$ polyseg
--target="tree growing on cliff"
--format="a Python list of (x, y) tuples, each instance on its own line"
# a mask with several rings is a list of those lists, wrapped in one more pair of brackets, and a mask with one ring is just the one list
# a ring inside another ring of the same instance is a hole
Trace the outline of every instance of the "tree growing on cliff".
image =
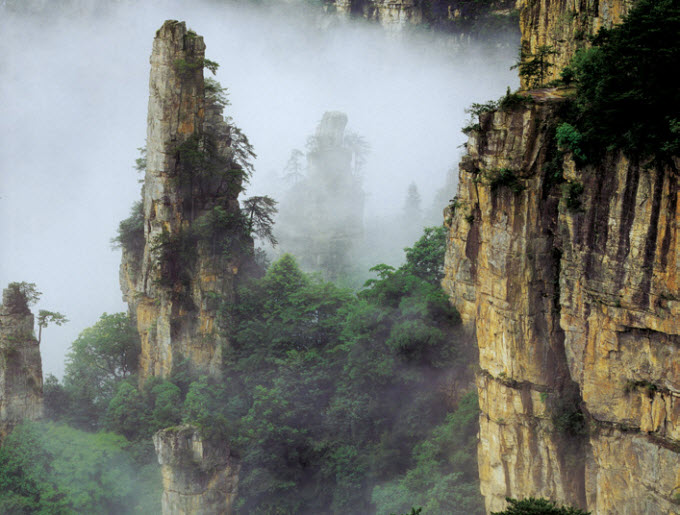
[[(29, 307), (37, 303), (43, 293), (38, 291), (35, 283), (19, 282), (12, 282), (7, 287), (3, 301), (6, 309), (13, 313), (30, 313)], [(45, 310), (40, 310), (37, 317), (38, 333), (38, 343), (41, 343), (42, 329), (53, 323), (60, 326), (69, 321), (62, 313)]]
[(548, 72), (554, 65), (550, 62), (550, 58), (558, 53), (552, 46), (546, 45), (542, 45), (537, 48), (536, 53), (530, 53), (525, 48), (521, 48), (519, 61), (509, 69), (519, 69), (519, 76), (526, 80), (527, 84), (530, 88), (537, 88), (543, 86)]
[(244, 216), (248, 233), (253, 234), (262, 239), (268, 242), (273, 246), (276, 246), (278, 242), (273, 233), (274, 217), (278, 211), (276, 207), (277, 202), (269, 196), (254, 196), (243, 201), (242, 212)]
[(530, 498), (519, 500), (510, 498), (506, 498), (509, 505), (506, 509), (500, 512), (492, 512), (492, 515), (590, 515), (590, 513), (574, 507), (566, 506), (559, 506), (548, 500), (540, 498)]
[(673, 0), (639, 0), (620, 26), (601, 30), (588, 50), (577, 52), (569, 67), (568, 73), (576, 81), (577, 91), (575, 101), (577, 109), (575, 120), (570, 120), (580, 133), (579, 142), (589, 160), (603, 156), (606, 151), (623, 150), (630, 158), (641, 159), (652, 157), (670, 162), (670, 157), (680, 154), (680, 89), (672, 72), (680, 61), (680, 4)]

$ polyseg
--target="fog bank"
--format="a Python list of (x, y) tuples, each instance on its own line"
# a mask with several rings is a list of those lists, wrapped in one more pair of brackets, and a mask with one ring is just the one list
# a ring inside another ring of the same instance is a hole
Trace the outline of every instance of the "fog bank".
[(490, 49), (478, 44), (461, 50), (441, 36), (412, 33), (398, 39), (387, 37), (380, 27), (359, 23), (335, 23), (319, 29), (319, 19), (285, 11), (210, 3), (185, 5), (169, 2), (125, 3), (102, 9), (88, 8), (84, 1), (80, 8), (57, 14), (43, 10), (30, 15), (12, 14), (0, 3), (0, 211), (0, 234), (4, 246), (0, 259), (0, 285), (13, 281), (35, 282), (44, 294), (38, 308), (62, 311), (72, 322), (45, 330), (42, 347), (44, 372), (61, 376), (65, 351), (81, 330), (95, 323), (102, 312), (125, 311), (118, 285), (119, 251), (111, 251), (110, 240), (139, 193), (140, 185), (133, 165), (146, 136), (149, 60), (154, 33), (166, 19), (183, 20), (206, 40), (206, 57), (221, 64), (216, 78), (229, 89), (231, 104), (226, 111), (250, 138), (258, 155), (255, 175), (246, 194), (279, 195), (284, 167), (293, 148), (302, 149), (325, 111), (338, 110), (348, 114), (348, 128), (363, 136), (372, 147), (363, 172), (367, 215), (388, 216), (402, 207), (409, 184), (415, 181), (428, 209), (437, 189), (444, 185), (447, 171), (458, 160), (465, 137), (460, 131), (467, 118), (464, 107), (500, 96), (518, 81), (508, 69), (517, 54), (513, 47)]

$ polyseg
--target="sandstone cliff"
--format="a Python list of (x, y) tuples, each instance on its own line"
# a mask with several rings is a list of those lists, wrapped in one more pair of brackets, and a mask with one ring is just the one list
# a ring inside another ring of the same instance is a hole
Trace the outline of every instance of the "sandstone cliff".
[(252, 241), (241, 225), (238, 197), (245, 174), (237, 159), (234, 130), (222, 117), (224, 103), (215, 84), (206, 85), (204, 80), (205, 50), (203, 38), (188, 30), (183, 22), (166, 21), (156, 35), (151, 56), (150, 88), (145, 177), (140, 208), (138, 232), (131, 231), (128, 240), (124, 241), (120, 278), (124, 298), (136, 320), (141, 340), (140, 380), (155, 376), (167, 377), (181, 360), (198, 373), (219, 374), (223, 350), (227, 344), (225, 316), (220, 323), (218, 312), (233, 301), (234, 283), (244, 264), (249, 263), (252, 252)]
[[(678, 177), (674, 169), (629, 161), (622, 153), (611, 152), (600, 166), (577, 166), (569, 154), (558, 156), (554, 136), (564, 100), (557, 93), (533, 92), (533, 100), (481, 114), (479, 129), (472, 132), (460, 168), (458, 193), (447, 213), (449, 232), (444, 286), (478, 344), (480, 370), (477, 381), (481, 413), (478, 455), (481, 486), (488, 511), (504, 508), (504, 497), (540, 496), (586, 508), (596, 514), (678, 513), (680, 486), (680, 376), (677, 363), (680, 356), (680, 297), (678, 239)], [(543, 44), (550, 22), (570, 13), (576, 2), (525, 2), (522, 11), (523, 40)], [(600, 19), (584, 18), (592, 28), (616, 20), (628, 3), (599, 2)], [(568, 35), (559, 43), (558, 63), (566, 62), (576, 42)], [(529, 10), (540, 24), (526, 23)]]
[(185, 425), (160, 431), (152, 437), (161, 468), (163, 486), (162, 509), (164, 515), (219, 515), (231, 513), (233, 502), (237, 493), (239, 465), (226, 445), (221, 446), (203, 439), (193, 426)]
[(493, 39), (497, 32), (507, 30), (511, 23), (515, 0), (498, 0), (487, 5), (473, 0), (436, 0), (432, 1), (414, 0), (335, 0), (329, 3), (330, 8), (342, 18), (356, 17), (380, 24), (387, 32), (396, 33), (416, 27), (427, 27), (440, 29), (463, 36), (479, 36), (485, 39)]
[(34, 335), (34, 318), (25, 301), (19, 303), (10, 289), (4, 289), (3, 294), (3, 303), (0, 307), (0, 442), (8, 434), (15, 425), (26, 419), (32, 420), (41, 419), (43, 412), (42, 368), (39, 344)]
[[(547, 47), (556, 52), (547, 59), (553, 65), (548, 68), (544, 78), (546, 83), (559, 78), (560, 72), (569, 62), (575, 51), (586, 46), (589, 36), (593, 36), (602, 28), (610, 28), (621, 21), (624, 15), (628, 13), (635, 0), (519, 0), (521, 37), (522, 52), (526, 55), (536, 55), (541, 47)], [(523, 86), (527, 86), (526, 78), (522, 78)]]

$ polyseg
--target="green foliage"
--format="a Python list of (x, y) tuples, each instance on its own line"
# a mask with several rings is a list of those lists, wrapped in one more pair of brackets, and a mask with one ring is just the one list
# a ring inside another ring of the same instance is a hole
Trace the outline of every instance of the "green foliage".
[(555, 399), (551, 405), (552, 421), (555, 430), (567, 436), (576, 437), (587, 433), (586, 419), (581, 408), (581, 402), (580, 397), (577, 391), (571, 391), (567, 390), (561, 397)]
[(584, 187), (581, 183), (574, 181), (569, 181), (562, 184), (563, 194), (567, 209), (574, 211), (577, 211), (581, 209), (581, 202), (580, 197), (584, 191)]
[(577, 164), (582, 164), (588, 160), (581, 148), (583, 137), (576, 127), (568, 123), (564, 122), (557, 127), (556, 134), (557, 143), (560, 150), (566, 150), (571, 152)]
[(646, 392), (650, 399), (653, 398), (659, 389), (657, 385), (647, 380), (628, 380), (624, 387), (624, 392), (629, 393), (635, 391), (639, 388), (642, 388)]
[(509, 87), (508, 87), (505, 95), (499, 99), (498, 104), (498, 108), (505, 110), (509, 110), (516, 106), (523, 106), (534, 103), (533, 97), (529, 95), (524, 95), (517, 93), (512, 93)]
[(680, 109), (680, 90), (672, 72), (680, 61), (680, 6), (675, 0), (639, 0), (622, 23), (611, 29), (602, 29), (594, 40), (592, 48), (577, 52), (566, 74), (577, 82), (576, 100), (578, 115), (574, 124), (582, 136), (582, 147), (585, 155), (591, 160), (602, 157), (607, 150), (621, 149), (630, 157), (641, 159), (652, 157), (664, 159), (677, 154), (680, 149), (680, 132), (678, 124)]
[[(185, 59), (176, 59), (174, 63), (176, 70), (182, 75), (187, 76), (203, 68), (207, 69), (214, 75), (215, 75), (220, 65), (216, 62), (206, 58), (202, 59), (198, 59), (189, 61)], [(192, 37), (190, 32), (186, 36)]]
[(558, 53), (552, 46), (542, 45), (537, 48), (535, 53), (530, 53), (523, 47), (520, 52), (520, 56), (518, 62), (510, 68), (513, 69), (519, 68), (519, 74), (527, 83), (530, 88), (536, 88), (544, 86), (547, 75), (550, 69), (554, 66), (550, 61), (551, 57)]
[(494, 101), (493, 100), (482, 103), (474, 103), (464, 111), (471, 116), (465, 127), (463, 127), (462, 132), (467, 135), (474, 131), (481, 131), (481, 125), (478, 118), (483, 114), (493, 112), (499, 109), (509, 110), (517, 106), (531, 104), (535, 101), (530, 95), (524, 95), (517, 93), (512, 93), (509, 87), (508, 87), (505, 95), (499, 99)]
[(515, 194), (522, 192), (525, 188), (520, 182), (516, 171), (506, 168), (502, 168), (502, 169), (490, 171), (486, 174), (489, 186), (492, 192), (497, 191), (502, 188), (507, 188)]
[(211, 77), (207, 77), (204, 81), (204, 88), (206, 100), (211, 101), (224, 108), (230, 104), (228, 97), (228, 92), (227, 88), (222, 87), (220, 83)]
[(545, 499), (529, 497), (525, 499), (519, 500), (507, 498), (509, 505), (506, 509), (500, 512), (492, 512), (492, 515), (589, 515), (590, 513), (577, 508), (565, 506), (560, 507), (551, 501)]
[(144, 235), (144, 213), (142, 200), (134, 202), (130, 212), (130, 216), (119, 223), (118, 232), (117, 236), (110, 241), (114, 248), (124, 248), (125, 250), (139, 255), (143, 250), (145, 242)]
[(203, 62), (203, 66), (207, 69), (214, 75), (215, 75), (220, 65), (216, 62), (208, 59), (206, 57)]
[[(55, 411), (67, 411), (62, 417), (93, 429), (102, 427), (125, 436), (131, 443), (127, 453), (144, 464), (154, 456), (145, 443), (156, 430), (181, 423), (197, 425), (204, 437), (229, 447), (241, 460), (237, 513), (367, 513), (379, 509), (419, 512), (413, 505), (422, 505), (424, 512), (476, 513), (479, 502), (475, 470), (476, 400), (473, 395), (462, 399), (457, 410), (448, 415), (441, 383), (455, 373), (463, 383), (470, 381), (468, 364), (472, 358), (459, 333), (460, 318), (440, 287), (445, 239), (444, 228), (428, 228), (418, 242), (406, 250), (406, 263), (398, 269), (382, 264), (374, 268), (377, 275), (358, 294), (301, 271), (293, 256), (286, 254), (272, 264), (263, 276), (240, 286), (232, 315), (230, 342), (221, 379), (195, 377), (178, 361), (169, 380), (151, 379), (141, 389), (130, 375), (104, 384), (91, 381), (92, 370), (84, 369), (80, 384), (72, 374), (63, 388), (54, 378), (46, 381), (46, 394), (55, 401)], [(79, 404), (100, 413), (85, 420), (69, 398), (72, 385), (80, 387)], [(374, 491), (375, 485), (392, 485), (391, 490)], [(396, 505), (387, 498), (395, 495), (404, 501)]]
[(476, 459), (478, 406), (476, 395), (471, 393), (462, 398), (456, 411), (447, 415), (444, 422), (432, 430), (431, 434), (413, 449), (413, 466), (402, 476), (388, 483), (375, 487), (371, 495), (376, 508), (376, 515), (385, 515), (406, 510), (414, 503), (422, 506), (425, 513), (475, 514), (484, 513), (482, 499), (478, 492)]
[[(460, 319), (438, 284), (444, 241), (444, 229), (432, 228), (407, 252), (407, 263), (398, 270), (383, 264), (373, 268), (377, 275), (357, 296), (300, 271), (293, 256), (285, 255), (273, 264), (262, 279), (254, 280), (240, 290), (236, 316), (238, 323), (225, 374), (231, 379), (224, 388), (225, 405), (220, 412), (230, 422), (242, 464), (238, 506), (239, 513), (296, 513), (302, 509), (323, 512), (370, 512), (372, 486), (405, 473), (412, 461), (410, 450), (430, 433), (429, 428), (442, 422), (446, 414), (441, 392), (431, 389), (433, 380), (467, 360), (459, 345), (456, 327)], [(447, 475), (446, 484), (431, 494), (438, 498), (445, 494), (445, 488), (457, 485), (458, 477)], [(460, 488), (457, 494), (478, 497), (476, 490)]]
[[(223, 397), (224, 391), (208, 377), (204, 377), (190, 384), (183, 406), (183, 422), (192, 424), (198, 427), (203, 437), (214, 442), (229, 441), (231, 432), (228, 421), (222, 412), (222, 406), (226, 403)], [(176, 395), (167, 391), (165, 395)], [(178, 387), (175, 393), (179, 393)], [(162, 398), (161, 402), (167, 401)]]
[(26, 423), (16, 427), (6, 439), (0, 451), (0, 510), (4, 513), (40, 513), (61, 514), (84, 513), (142, 513), (149, 508), (160, 512), (160, 476), (158, 468), (137, 470), (125, 450), (129, 444), (123, 437), (109, 433), (88, 434), (63, 425), (48, 423)]
[(446, 249), (446, 228), (442, 226), (437, 227), (428, 227), (424, 229), (424, 233), (416, 243), (410, 248), (405, 248), (406, 258), (406, 264), (404, 269), (408, 272), (432, 284), (439, 284), (443, 278), (444, 274), (444, 257)]
[(54, 312), (46, 310), (39, 310), (38, 316), (36, 320), (39, 330), (38, 342), (41, 343), (42, 329), (53, 323), (60, 326), (68, 322), (68, 319), (62, 314), (58, 312)]
[(35, 283), (19, 282), (13, 282), (8, 284), (3, 297), (3, 303), (10, 313), (26, 313), (30, 311), (28, 307), (34, 305), (40, 298), (43, 293), (38, 291)]
[(71, 406), (67, 420), (78, 427), (86, 429), (98, 428), (99, 421), (114, 394), (118, 383), (131, 376), (136, 370), (140, 349), (139, 338), (127, 315), (123, 313), (109, 315), (104, 313), (95, 325), (84, 330), (73, 343), (67, 356), (64, 379), (64, 388)]
[(269, 196), (253, 196), (243, 201), (242, 213), (246, 220), (246, 225), (249, 233), (253, 234), (275, 246), (277, 245), (277, 241), (273, 234), (274, 217), (278, 211), (275, 206), (277, 202)]

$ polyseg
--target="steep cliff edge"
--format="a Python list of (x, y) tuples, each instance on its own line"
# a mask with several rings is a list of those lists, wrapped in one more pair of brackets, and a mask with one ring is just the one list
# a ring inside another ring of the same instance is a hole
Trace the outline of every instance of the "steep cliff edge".
[(203, 70), (206, 64), (203, 38), (188, 30), (183, 22), (167, 21), (156, 34), (151, 55), (150, 89), (146, 157), (146, 170), (141, 204), (128, 223), (129, 235), (121, 236), (123, 251), (120, 280), (124, 298), (136, 320), (141, 340), (140, 380), (155, 376), (168, 377), (175, 366), (182, 361), (197, 373), (219, 374), (223, 346), (228, 345), (224, 324), (220, 325), (219, 310), (233, 302), (234, 283), (243, 266), (251, 262), (252, 240), (243, 228), (237, 197), (246, 174), (237, 160), (237, 153), (233, 145), (234, 130), (222, 117), (224, 101), (219, 94), (219, 86), (204, 81)]
[(389, 33), (397, 33), (417, 27), (425, 27), (446, 31), (467, 38), (473, 37), (488, 40), (514, 31), (513, 18), (515, 12), (515, 0), (499, 0), (491, 2), (480, 2), (476, 0), (435, 0), (431, 1), (415, 0), (330, 0), (325, 9), (335, 13), (342, 18), (357, 17), (379, 24)]
[[(519, 0), (521, 39), (522, 53), (527, 56), (539, 55), (541, 46), (549, 49), (548, 62), (552, 65), (546, 70), (545, 83), (559, 78), (561, 70), (567, 65), (576, 51), (586, 46), (589, 37), (596, 35), (601, 28), (610, 28), (620, 22), (634, 4), (636, 0)], [(523, 86), (528, 87), (526, 78), (523, 78)]]
[[(678, 360), (680, 356), (680, 298), (678, 242), (678, 158), (663, 165), (647, 160), (634, 161), (613, 150), (598, 165), (577, 165), (571, 155), (558, 153), (554, 134), (565, 104), (560, 92), (535, 91), (530, 99), (481, 114), (479, 127), (472, 131), (460, 168), (458, 193), (448, 211), (449, 234), (444, 286), (478, 344), (480, 369), (477, 381), (481, 413), (478, 455), (481, 486), (488, 511), (504, 508), (504, 497), (541, 496), (583, 507), (597, 514), (677, 513), (680, 488), (680, 421)], [(541, 41), (534, 24), (526, 24), (526, 9), (536, 9), (536, 19), (551, 20), (570, 13), (571, 2), (527, 2), (523, 7), (523, 40)], [(566, 63), (574, 45), (573, 39), (561, 43), (557, 63)], [(621, 12), (629, 3), (599, 2), (599, 12)], [(592, 27), (602, 22), (589, 19)]]
[(237, 493), (239, 465), (226, 445), (220, 446), (203, 438), (193, 426), (185, 425), (160, 431), (154, 435), (153, 440), (161, 468), (164, 493), (162, 499), (163, 514), (219, 515), (231, 513), (233, 502)]
[(22, 297), (17, 298), (17, 292), (9, 288), (3, 291), (3, 302), (0, 308), (0, 442), (12, 429), (17, 424), (24, 420), (35, 420), (43, 417), (42, 365), (39, 344), (34, 335), (34, 318), (28, 307), (26, 300)]

